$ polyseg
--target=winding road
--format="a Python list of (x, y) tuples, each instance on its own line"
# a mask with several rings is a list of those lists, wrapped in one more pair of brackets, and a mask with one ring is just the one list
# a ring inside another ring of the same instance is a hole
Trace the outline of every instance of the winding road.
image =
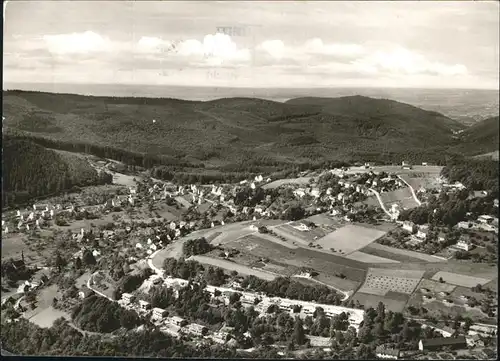
[(370, 191), (374, 193), (377, 199), (378, 200), (381, 207), (386, 214), (392, 219), (393, 219), (393, 214), (388, 211), (384, 204), (378, 191), (374, 190), (376, 189), (369, 188)]
[(418, 199), (418, 198), (412, 186), (405, 180), (400, 176), (398, 174), (398, 178), (406, 184), (409, 188), (413, 196), (413, 197), (419, 206), (423, 203)]

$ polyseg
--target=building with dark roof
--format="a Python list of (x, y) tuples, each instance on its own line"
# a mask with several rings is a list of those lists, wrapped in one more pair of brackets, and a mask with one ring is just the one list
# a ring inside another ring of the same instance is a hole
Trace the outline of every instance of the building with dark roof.
[(465, 336), (460, 336), (455, 338), (451, 337), (446, 337), (427, 339), (423, 339), (419, 341), (419, 351), (432, 351), (439, 350), (445, 347), (448, 347), (454, 349), (460, 349), (467, 348), (467, 344)]

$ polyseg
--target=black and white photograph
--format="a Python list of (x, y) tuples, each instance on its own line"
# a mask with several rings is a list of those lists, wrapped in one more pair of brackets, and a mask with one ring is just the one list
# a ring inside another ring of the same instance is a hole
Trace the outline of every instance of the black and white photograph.
[(0, 349), (3, 356), (108, 357), (242, 359), (397, 360), (497, 360), (498, 284), (500, 2), (496, 1), (96, 1), (3, 0), (2, 189)]

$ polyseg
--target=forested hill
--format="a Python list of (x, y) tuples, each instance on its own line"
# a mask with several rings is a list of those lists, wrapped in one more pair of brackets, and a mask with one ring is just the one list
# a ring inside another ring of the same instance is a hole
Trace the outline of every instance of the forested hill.
[(98, 97), (20, 91), (4, 91), (4, 124), (8, 132), (19, 131), (26, 135), (55, 140), (59, 143), (80, 144), (123, 150), (138, 154), (148, 154), (175, 159), (179, 162), (203, 162), (208, 166), (279, 164), (290, 165), (312, 161), (419, 161), (439, 161), (443, 159), (443, 149), (453, 145), (452, 130), (462, 126), (449, 118), (434, 112), (430, 112), (401, 103), (364, 97), (348, 97), (329, 99), (328, 104), (299, 100), (282, 103), (252, 98), (230, 98), (204, 102), (169, 99)]
[(460, 144), (455, 149), (462, 152), (466, 151), (472, 155), (476, 155), (498, 151), (499, 147), (499, 116), (486, 119), (475, 124), (461, 133), (459, 137), (460, 139)]
[(84, 186), (96, 184), (112, 183), (112, 176), (107, 174), (99, 174), (84, 160), (70, 154), (59, 153), (28, 141), (7, 136), (3, 136), (3, 177), (2, 206), (23, 203), (33, 198), (57, 193), (65, 190), (69, 190), (74, 186)]

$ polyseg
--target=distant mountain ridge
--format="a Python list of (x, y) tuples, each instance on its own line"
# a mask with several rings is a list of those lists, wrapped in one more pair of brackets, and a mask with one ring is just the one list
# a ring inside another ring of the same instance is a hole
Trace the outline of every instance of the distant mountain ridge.
[(395, 162), (410, 155), (427, 159), (433, 155), (441, 157), (443, 148), (454, 146), (453, 131), (465, 129), (461, 124), (439, 113), (427, 111), (396, 101), (358, 96), (335, 98), (297, 98), (284, 103), (254, 98), (225, 98), (208, 101), (189, 101), (177, 99), (100, 97), (21, 91), (3, 91), (5, 125), (7, 130), (63, 142), (79, 142), (122, 149), (133, 152), (153, 154), (217, 164), (280, 163), (287, 164), (315, 160), (360, 160), (372, 161), (384, 157)]

